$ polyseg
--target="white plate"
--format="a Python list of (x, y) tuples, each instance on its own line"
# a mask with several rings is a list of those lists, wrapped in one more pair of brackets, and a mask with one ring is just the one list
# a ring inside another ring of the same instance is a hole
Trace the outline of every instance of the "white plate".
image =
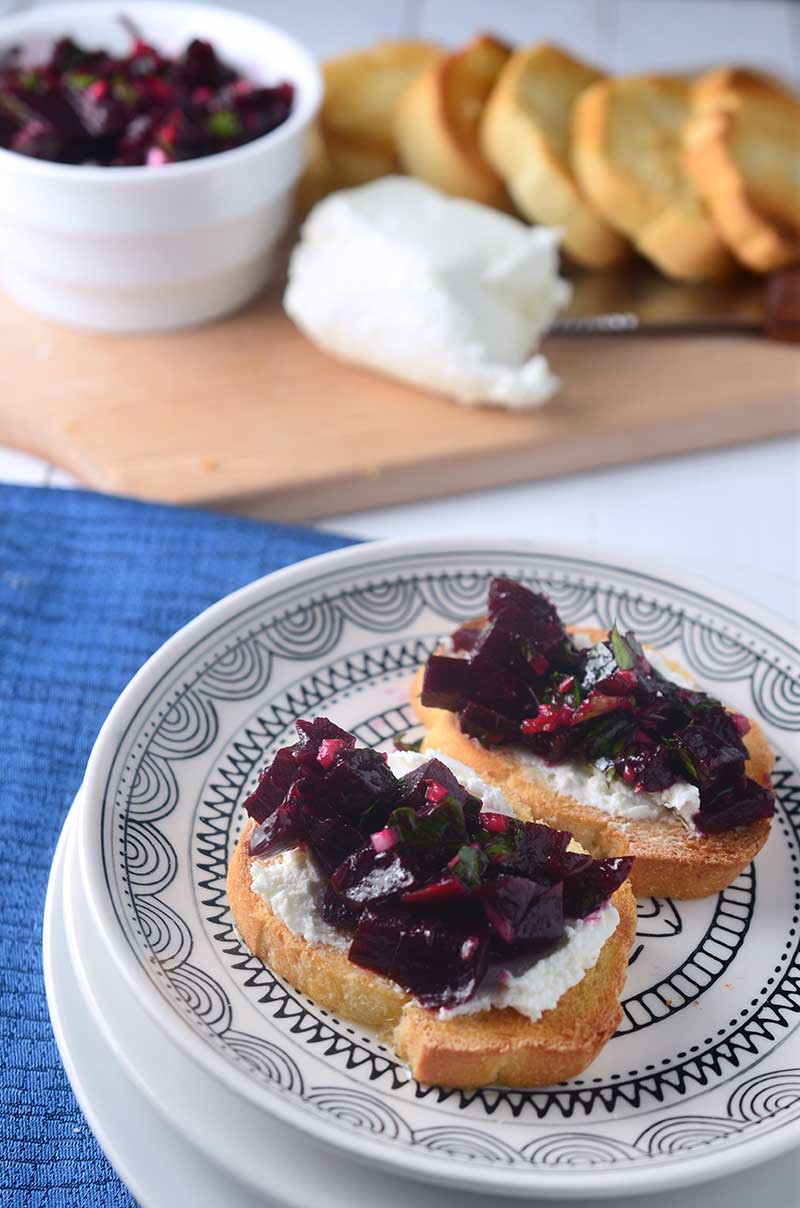
[[(171, 639), (127, 688), (101, 733), (88, 768), (79, 842), (85, 880), (97, 920), (130, 987), (175, 1042), (231, 1090), (341, 1150), (422, 1179), (506, 1194), (568, 1196), (627, 1194), (683, 1185), (741, 1169), (786, 1149), (800, 1139), (800, 1059), (797, 920), (800, 897), (798, 745), (800, 656), (796, 639), (780, 622), (665, 577), (515, 543), (503, 548), (422, 542), (377, 544), (324, 556), (262, 580), (221, 602)], [(620, 1031), (583, 1077), (548, 1090), (462, 1092), (418, 1086), (385, 1046), (317, 1007), (250, 957), (235, 935), (224, 892), (225, 865), (242, 823), (241, 804), (264, 761), (289, 740), (295, 717), (326, 712), (366, 742), (384, 744), (413, 724), (406, 702), (409, 677), (440, 634), (481, 609), (492, 573), (519, 575), (544, 586), (569, 622), (606, 625), (616, 620), (682, 660), (703, 684), (761, 721), (780, 754), (776, 782), (780, 805), (773, 838), (756, 863), (719, 897), (696, 903), (643, 902)]]
[[(254, 1109), (191, 1063), (165, 1036), (117, 977), (85, 906), (73, 839), (75, 827), (68, 819), (53, 862), (44, 927), (44, 956), (49, 1005), (62, 1056), (82, 1106), (107, 1154), (144, 1208), (172, 1208), (176, 1194), (201, 1208), (252, 1208), (265, 1202), (303, 1208), (313, 1204), (346, 1204), (348, 1208), (407, 1208), (411, 1197), (420, 1208), (456, 1208), (474, 1202), (465, 1192), (417, 1185), (412, 1192), (406, 1181), (345, 1159)], [(800, 1174), (800, 1152), (744, 1175), (722, 1180), (704, 1190), (704, 1208), (730, 1208), (751, 1203), (756, 1190), (774, 1208), (791, 1202)], [(672, 1192), (640, 1200), (643, 1208), (677, 1208)], [(617, 1201), (593, 1201), (595, 1208), (613, 1208)], [(257, 1190), (255, 1197), (240, 1185), (242, 1178)], [(156, 1148), (161, 1161), (152, 1162)]]

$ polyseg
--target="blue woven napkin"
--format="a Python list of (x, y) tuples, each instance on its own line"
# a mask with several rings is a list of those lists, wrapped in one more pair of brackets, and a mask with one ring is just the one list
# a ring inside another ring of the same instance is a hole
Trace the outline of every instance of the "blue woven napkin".
[(0, 485), (0, 1203), (18, 1208), (114, 1208), (134, 1202), (105, 1159), (81, 1115), (64, 1074), (50, 1028), (41, 969), (41, 921), (50, 863), (64, 816), (78, 788), (95, 735), (118, 694), (146, 658), (181, 625), (221, 596), (270, 571), (349, 543), (346, 539), (312, 531), (149, 505), (87, 493)]

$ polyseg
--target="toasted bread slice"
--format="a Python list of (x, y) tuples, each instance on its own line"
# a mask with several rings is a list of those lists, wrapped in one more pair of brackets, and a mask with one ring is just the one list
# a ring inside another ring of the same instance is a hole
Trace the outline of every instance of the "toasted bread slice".
[(735, 264), (682, 162), (681, 135), (690, 110), (690, 80), (680, 77), (639, 76), (596, 81), (579, 96), (573, 110), (572, 163), (580, 185), (591, 201), (612, 225), (629, 237), (639, 251), (668, 276), (680, 279), (714, 279), (731, 273)]
[(570, 166), (570, 114), (576, 98), (589, 85), (603, 77), (598, 71), (556, 47), (544, 42), (515, 52), (506, 63), (484, 109), (480, 127), (480, 145), (486, 159), (503, 180), (519, 212), (531, 221), (564, 228), (563, 247), (577, 263), (596, 269), (620, 263), (629, 254), (629, 243), (609, 224), (584, 195)]
[[(635, 821), (613, 816), (597, 808), (558, 794), (542, 781), (536, 780), (507, 747), (486, 747), (461, 731), (455, 713), (422, 705), (420, 697), (424, 669), (420, 670), (412, 684), (411, 703), (426, 729), (423, 749), (440, 752), (473, 768), (488, 783), (498, 785), (521, 818), (543, 821), (555, 828), (566, 829), (596, 858), (629, 855), (636, 856), (629, 880), (637, 897), (669, 897), (680, 900), (703, 898), (728, 886), (757, 854), (769, 836), (770, 819), (760, 820), (738, 829), (702, 837), (691, 836), (677, 816), (655, 821)], [(748, 749), (747, 774), (763, 786), (769, 786), (773, 757), (760, 726), (753, 722), (744, 740)], [(607, 637), (604, 631), (571, 627), (570, 632), (585, 634), (594, 644)], [(667, 661), (672, 670), (687, 675), (677, 663)]]
[(372, 47), (327, 60), (323, 65), (325, 93), (319, 120), (325, 140), (342, 140), (351, 145), (360, 145), (392, 157), (392, 172), (397, 170), (393, 131), (394, 115), (398, 102), (410, 83), (443, 55), (442, 49), (435, 42), (387, 40)]
[(684, 164), (709, 210), (721, 236), (741, 262), (756, 272), (768, 272), (800, 261), (800, 97), (770, 77), (750, 71), (725, 68), (704, 74), (694, 83), (691, 94), (691, 113), (683, 133)]
[(480, 35), (459, 50), (439, 60), (406, 89), (397, 107), (394, 124), (394, 134), (401, 165), (408, 172), (448, 194), (467, 198), (488, 205), (508, 205), (502, 181), (485, 160), (478, 145), (478, 129), (482, 110), (511, 51), (508, 46), (487, 35)]
[(422, 1082), (469, 1088), (495, 1083), (510, 1086), (538, 1086), (554, 1084), (581, 1073), (615, 1032), (622, 1015), (619, 999), (627, 974), (627, 961), (636, 931), (636, 904), (628, 881), (611, 898), (621, 920), (603, 947), (598, 960), (581, 981), (564, 994), (554, 1009), (545, 1012), (535, 1023), (511, 1008), (440, 1020), (435, 1013), (412, 1004), (409, 996), (388, 980), (350, 962), (345, 949), (319, 943), (313, 945), (287, 927), (252, 888), (249, 840), (255, 824), (251, 819), (245, 827), (230, 862), (227, 880), (228, 898), (237, 927), (248, 948), (271, 969), (325, 1009), (378, 1033), (410, 1066), (414, 1077)]

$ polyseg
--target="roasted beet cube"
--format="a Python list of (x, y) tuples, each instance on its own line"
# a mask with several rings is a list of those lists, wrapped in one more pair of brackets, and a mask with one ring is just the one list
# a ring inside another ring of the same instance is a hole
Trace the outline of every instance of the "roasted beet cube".
[(217, 87), (221, 84), (234, 78), (234, 73), (222, 64), (210, 42), (194, 38), (173, 66), (172, 74), (175, 79), (190, 89), (195, 89), (200, 86)]
[(453, 799), (470, 810), (480, 807), (480, 803), (461, 784), (450, 769), (438, 759), (430, 759), (411, 772), (402, 777), (398, 782), (396, 806), (410, 808), (416, 811), (427, 807), (431, 802), (430, 788), (431, 784), (442, 786)]
[(505, 578), (496, 578), (491, 581), (488, 592), (488, 610), (490, 618), (494, 619), (502, 610), (512, 607), (522, 613), (541, 620), (550, 621), (560, 624), (560, 620), (554, 606), (547, 597), (528, 588), (518, 581)]
[(352, 908), (359, 909), (418, 887), (419, 879), (417, 868), (407, 852), (397, 847), (391, 850), (377, 852), (370, 843), (359, 848), (346, 858), (331, 874), (331, 886), (335, 893)]
[(245, 801), (245, 808), (250, 816), (260, 823), (277, 809), (286, 796), (290, 787), (301, 775), (294, 756), (294, 748), (286, 747), (278, 750), (271, 764), (261, 772), (258, 783), (254, 791)]
[(516, 946), (527, 943), (548, 944), (561, 939), (564, 927), (562, 903), (562, 886), (560, 882), (553, 885), (541, 884), (523, 877), (504, 874), (482, 886), (479, 895), (489, 923), (505, 945)]
[(472, 650), (469, 662), (479, 675), (490, 669), (499, 668), (511, 673), (531, 678), (532, 674), (529, 662), (527, 642), (518, 635), (498, 626), (495, 622), (491, 622), (483, 630), (479, 640)]
[(512, 849), (498, 861), (505, 871), (549, 884), (564, 879), (564, 859), (571, 837), (570, 833), (536, 823), (513, 821), (514, 840)]
[(291, 786), (284, 801), (262, 821), (250, 837), (249, 852), (251, 857), (265, 857), (276, 854), (280, 851), (303, 842), (305, 838), (304, 808), (312, 798), (312, 787), (308, 781), (297, 781)]
[(328, 802), (331, 811), (350, 816), (356, 816), (371, 808), (371, 828), (377, 830), (382, 819), (381, 813), (391, 808), (397, 797), (398, 785), (383, 756), (377, 751), (368, 748), (349, 749), (339, 754), (329, 769), (325, 772), (321, 790)]
[(701, 800), (701, 809), (694, 816), (694, 822), (703, 833), (711, 834), (746, 825), (763, 818), (769, 818), (774, 814), (775, 800), (771, 791), (751, 779), (743, 777), (741, 780), (717, 795), (709, 801)]
[(664, 745), (644, 747), (637, 753), (620, 757), (616, 762), (616, 768), (623, 781), (632, 786), (635, 790), (650, 793), (664, 791), (674, 784), (677, 778), (672, 752)]
[(349, 856), (363, 845), (363, 836), (358, 829), (339, 816), (327, 817), (319, 813), (319, 808), (315, 803), (304, 810), (304, 827), (307, 842), (323, 869), (330, 874)]
[(509, 716), (475, 702), (470, 702), (458, 714), (460, 727), (464, 733), (477, 739), (487, 746), (513, 743), (519, 741), (519, 723)]
[(705, 793), (715, 794), (741, 780), (744, 774), (746, 756), (742, 745), (737, 737), (734, 745), (729, 745), (726, 740), (704, 727), (700, 720), (673, 738), (674, 749), (690, 780)]
[(362, 912), (362, 908), (355, 908), (337, 894), (329, 883), (324, 896), (322, 907), (322, 919), (331, 926), (350, 933), (354, 932)]
[(363, 911), (348, 956), (352, 962), (388, 977), (408, 991), (427, 1008), (454, 1007), (471, 998), (486, 973), (489, 953), (489, 933), (480, 911), (459, 906), (453, 913), (445, 910), (427, 911), (406, 907)]
[(421, 702), (427, 707), (458, 711), (469, 698), (473, 675), (470, 662), (466, 659), (435, 655), (431, 655), (426, 663), (421, 694)]
[(328, 719), (323, 717), (316, 717), (312, 721), (300, 720), (296, 721), (296, 729), (299, 737), (294, 749), (297, 762), (301, 765), (314, 764), (317, 760), (321, 743), (327, 739), (337, 739), (343, 742), (344, 748), (352, 750), (356, 744), (355, 736), (343, 730)]
[(569, 918), (582, 918), (588, 916), (611, 896), (627, 878), (633, 863), (633, 857), (620, 857), (593, 861), (567, 876), (563, 883), (563, 895), (564, 915)]

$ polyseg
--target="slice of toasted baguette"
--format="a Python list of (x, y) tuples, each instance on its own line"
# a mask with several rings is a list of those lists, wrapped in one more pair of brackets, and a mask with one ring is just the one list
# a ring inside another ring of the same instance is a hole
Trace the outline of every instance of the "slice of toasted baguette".
[(703, 74), (692, 86), (690, 116), (683, 133), (684, 165), (706, 203), (722, 238), (742, 263), (756, 272), (768, 272), (800, 261), (800, 97), (770, 77), (751, 71), (724, 68)]
[(629, 243), (607, 222), (582, 192), (571, 168), (569, 151), (571, 110), (577, 96), (590, 84), (602, 77), (598, 71), (554, 46), (544, 42), (515, 52), (507, 61), (488, 100), (480, 123), (480, 145), (486, 159), (503, 180), (517, 209), (531, 221), (564, 228), (563, 247), (577, 263), (594, 268), (608, 267), (621, 261), (629, 254)]
[(410, 997), (388, 980), (348, 961), (346, 949), (311, 943), (289, 929), (252, 888), (249, 840), (255, 825), (251, 819), (245, 827), (230, 862), (227, 880), (228, 898), (236, 925), (247, 947), (272, 970), (324, 1008), (373, 1031), (394, 1048), (418, 1081), (467, 1088), (496, 1083), (508, 1086), (544, 1086), (578, 1075), (591, 1063), (619, 1025), (622, 1013), (618, 1000), (627, 974), (627, 960), (636, 932), (636, 904), (628, 881), (610, 899), (621, 917), (618, 925), (603, 947), (598, 960), (578, 984), (567, 991), (554, 1009), (545, 1012), (535, 1024), (512, 1008), (441, 1020), (432, 1012), (411, 1003)]
[(377, 151), (382, 148), (386, 154), (394, 154), (393, 124), (395, 109), (404, 91), (417, 75), (429, 68), (444, 53), (439, 45), (424, 41), (387, 40), (370, 47), (327, 60), (323, 65), (325, 92), (319, 120), (321, 129), (326, 139), (342, 139), (352, 144), (365, 144)]
[(478, 145), (478, 127), (484, 104), (511, 52), (508, 46), (487, 35), (479, 35), (459, 50), (438, 61), (408, 86), (397, 107), (394, 123), (395, 140), (401, 164), (406, 171), (450, 195), (465, 197), (483, 204), (505, 206), (507, 202), (502, 181), (485, 160)]
[[(655, 821), (626, 820), (558, 794), (544, 782), (536, 780), (507, 747), (486, 747), (461, 731), (455, 713), (422, 705), (420, 697), (424, 669), (419, 671), (412, 684), (411, 703), (426, 730), (423, 749), (445, 754), (473, 768), (485, 781), (499, 786), (521, 818), (543, 821), (556, 828), (567, 830), (596, 858), (626, 855), (636, 856), (629, 880), (637, 897), (669, 897), (680, 900), (701, 898), (717, 892), (731, 883), (755, 856), (769, 837), (770, 819), (760, 820), (738, 829), (702, 837), (691, 836), (677, 816)], [(748, 749), (747, 774), (765, 787), (769, 785), (773, 756), (760, 727), (754, 721), (744, 740)], [(570, 632), (585, 634), (594, 644), (607, 637), (604, 631), (571, 627)], [(687, 674), (677, 663), (666, 661), (678, 674)]]
[(679, 77), (640, 76), (596, 81), (579, 96), (573, 110), (572, 163), (580, 184), (592, 202), (611, 224), (630, 238), (638, 250), (668, 276), (680, 279), (714, 279), (731, 273), (735, 264), (682, 163), (681, 134), (690, 110), (690, 80)]

